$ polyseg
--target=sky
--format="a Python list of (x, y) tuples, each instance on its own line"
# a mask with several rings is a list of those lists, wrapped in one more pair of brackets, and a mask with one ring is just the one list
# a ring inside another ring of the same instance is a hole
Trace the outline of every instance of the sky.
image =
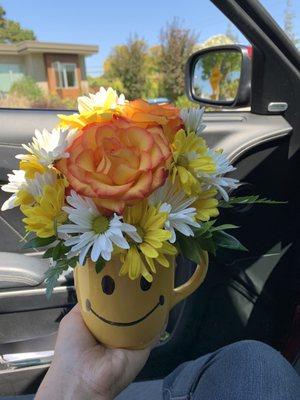
[[(87, 58), (87, 72), (91, 75), (99, 75), (102, 70), (103, 62), (110, 52), (113, 46), (125, 43), (130, 36), (136, 33), (147, 42), (149, 46), (159, 43), (159, 34), (162, 28), (175, 17), (179, 18), (183, 26), (192, 30), (199, 34), (199, 43), (214, 35), (225, 33), (228, 25), (228, 19), (208, 0), (153, 0), (149, 1), (133, 0), (115, 0), (111, 1), (95, 0), (53, 0), (49, 1), (33, 0), (0, 0), (1, 4), (7, 12), (7, 18), (20, 22), (23, 27), (33, 29), (39, 41), (84, 44), (94, 44), (99, 46), (99, 53)], [(263, 4), (273, 16), (278, 23), (282, 25), (286, 0), (261, 0)], [(300, 38), (300, 0), (292, 0), (295, 17), (294, 23), (296, 36)], [(239, 32), (239, 43), (247, 43), (243, 37)], [(233, 27), (233, 32), (237, 34), (237, 30)]]

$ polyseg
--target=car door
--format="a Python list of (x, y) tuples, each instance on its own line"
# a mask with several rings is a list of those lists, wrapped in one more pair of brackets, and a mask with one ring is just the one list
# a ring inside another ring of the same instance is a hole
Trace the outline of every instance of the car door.
[[(253, 0), (211, 0), (245, 36), (253, 47), (250, 110), (219, 110), (205, 113), (204, 121), (208, 127), (203, 134), (208, 144), (214, 148), (222, 148), (237, 168), (231, 175), (246, 183), (238, 188), (235, 195), (259, 194), (263, 197), (285, 201), (285, 205), (271, 206), (255, 205), (222, 210), (221, 220), (241, 226), (236, 236), (249, 250), (245, 253), (222, 252), (215, 258), (211, 257), (208, 276), (202, 288), (174, 309), (170, 317), (167, 335), (153, 351), (138, 379), (152, 379), (164, 376), (182, 362), (199, 356), (231, 342), (245, 338), (262, 340), (281, 350), (285, 339), (289, 333), (295, 308), (299, 301), (299, 184), (296, 179), (300, 164), (299, 159), (300, 132), (298, 106), (300, 100), (299, 79), (299, 54), (259, 1)], [(22, 362), (16, 363), (12, 357), (3, 357), (4, 368), (0, 373), (0, 394), (32, 393), (39, 383), (49, 363), (60, 319), (76, 302), (72, 273), (62, 277), (55, 288), (50, 302), (45, 297), (44, 273), (48, 266), (37, 251), (29, 253), (22, 248), (20, 215), (14, 210), (0, 217), (2, 237), (1, 243), (0, 324), (0, 355), (36, 352), (34, 356), (20, 356)], [(16, 167), (14, 156), (20, 152), (20, 145), (29, 141), (35, 128), (52, 128), (57, 122), (57, 111), (41, 110), (20, 110), (0, 109), (0, 166), (1, 180), (5, 181), (7, 172)], [(176, 279), (178, 284), (187, 279), (195, 266), (181, 258)], [(282, 112), (272, 111), (271, 103), (286, 103), (287, 109)]]

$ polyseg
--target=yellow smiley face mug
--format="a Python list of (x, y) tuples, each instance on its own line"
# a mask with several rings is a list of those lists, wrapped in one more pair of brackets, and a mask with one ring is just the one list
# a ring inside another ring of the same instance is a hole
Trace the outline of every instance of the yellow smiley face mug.
[(90, 260), (83, 266), (78, 265), (75, 269), (75, 282), (78, 299), (84, 321), (96, 339), (107, 346), (132, 349), (141, 349), (150, 345), (162, 331), (167, 323), (170, 310), (178, 303), (195, 291), (203, 281), (206, 275), (208, 264), (207, 252), (201, 263), (197, 266), (195, 272), (187, 282), (178, 287), (174, 288), (175, 257), (171, 260), (169, 268), (159, 267), (151, 284), (143, 277), (133, 280), (120, 275), (121, 264), (119, 258), (114, 257), (107, 263), (100, 273), (96, 272), (95, 264)]

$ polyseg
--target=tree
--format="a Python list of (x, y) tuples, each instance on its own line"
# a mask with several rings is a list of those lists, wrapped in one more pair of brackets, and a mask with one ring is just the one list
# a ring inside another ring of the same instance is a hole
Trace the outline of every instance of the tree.
[(148, 49), (147, 54), (145, 65), (146, 69), (145, 97), (150, 98), (164, 97), (163, 91), (162, 84), (162, 77), (159, 64), (161, 59), (161, 45), (156, 45)]
[[(199, 97), (203, 96), (215, 100), (228, 100), (235, 97), (238, 88), (241, 65), (241, 55), (237, 52), (220, 52), (216, 53), (208, 53), (199, 60), (195, 69), (195, 91)], [(216, 35), (211, 37), (204, 42), (196, 46), (200, 50), (208, 47), (234, 43), (233, 39), (225, 35)]]
[(294, 22), (295, 14), (293, 10), (293, 7), (292, 0), (287, 0), (286, 4), (286, 8), (284, 14), (284, 30), (288, 37), (293, 41), (295, 45), (299, 45), (299, 39), (297, 39), (295, 34), (294, 31)]
[(193, 31), (183, 28), (177, 19), (175, 19), (170, 23), (168, 23), (166, 27), (162, 30), (160, 35), (161, 53), (161, 58), (160, 63), (162, 78), (162, 84), (164, 91), (164, 96), (174, 101), (180, 96), (184, 95), (184, 91), (185, 65), (190, 54), (192, 53), (198, 37)]
[(5, 18), (6, 14), (4, 8), (0, 5), (0, 43), (11, 43), (18, 42), (26, 40), (36, 40), (36, 36), (32, 30), (22, 28), (18, 22), (11, 20)]
[(228, 23), (226, 31), (225, 36), (232, 40), (233, 43), (237, 43), (239, 42), (239, 38), (238, 34), (233, 32), (233, 25), (229, 20)]
[(104, 69), (104, 73), (103, 77), (109, 81), (119, 80), (122, 84), (126, 98), (130, 99), (134, 98), (143, 97), (145, 91), (146, 77), (147, 73), (146, 68), (147, 46), (144, 40), (140, 39), (136, 36), (129, 39), (125, 45), (115, 46), (111, 54), (105, 62)]

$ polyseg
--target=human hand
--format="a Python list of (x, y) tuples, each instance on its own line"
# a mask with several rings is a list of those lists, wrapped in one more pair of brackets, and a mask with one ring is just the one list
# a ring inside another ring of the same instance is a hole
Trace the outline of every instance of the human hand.
[(35, 398), (37, 400), (83, 400), (87, 399), (100, 400), (110, 400), (115, 398), (128, 384), (132, 382), (144, 365), (149, 355), (151, 349), (135, 350), (117, 349), (107, 348), (96, 340), (88, 330), (81, 316), (80, 310), (77, 304), (63, 319), (60, 324), (55, 348), (54, 359), (41, 385)]

